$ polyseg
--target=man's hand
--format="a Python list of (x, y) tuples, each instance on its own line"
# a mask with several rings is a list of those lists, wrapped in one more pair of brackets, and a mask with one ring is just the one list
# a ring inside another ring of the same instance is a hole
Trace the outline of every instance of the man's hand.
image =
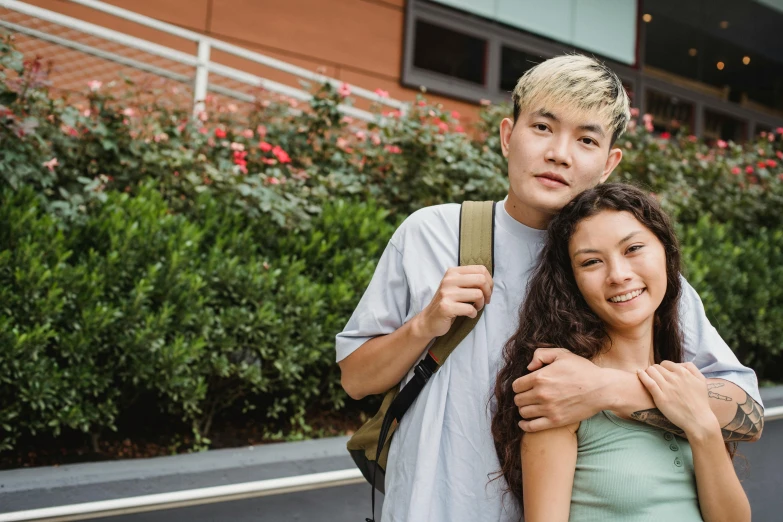
[(591, 417), (608, 406), (606, 394), (606, 380), (602, 378), (604, 370), (586, 359), (561, 348), (540, 348), (535, 351), (533, 359), (528, 368), (532, 373), (516, 379), (512, 386), (515, 393), (515, 402), (523, 419), (519, 424), (525, 432), (534, 432), (569, 425)]
[(490, 300), (494, 285), (492, 278), (488, 270), (482, 265), (468, 265), (448, 269), (430, 303), (413, 319), (415, 333), (418, 337), (430, 339), (447, 334), (457, 316), (466, 316), (474, 319), (478, 313)]

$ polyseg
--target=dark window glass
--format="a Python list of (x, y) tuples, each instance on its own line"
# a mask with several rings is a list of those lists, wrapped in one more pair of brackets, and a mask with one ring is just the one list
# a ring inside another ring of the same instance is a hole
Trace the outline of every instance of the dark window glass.
[(658, 92), (653, 90), (647, 90), (647, 112), (653, 116), (653, 123), (655, 130), (660, 132), (665, 131), (672, 132), (677, 131), (680, 127), (684, 127), (692, 132), (694, 121), (694, 107), (692, 103), (687, 102), (680, 100), (676, 97)]
[(448, 29), (419, 20), (415, 25), (414, 57), (413, 62), (415, 67), (439, 73), (480, 85), (484, 85), (485, 81), (486, 61), (486, 52), (487, 44), (485, 40)]
[(696, 0), (685, 2), (678, 0), (645, 0), (643, 10), (652, 16), (650, 23), (644, 23), (645, 39), (645, 65), (688, 80), (696, 80), (688, 86), (762, 112), (771, 108), (783, 114), (783, 40), (779, 36), (783, 21), (783, 13), (756, 2), (738, 2), (727, 0)]
[(704, 139), (709, 143), (713, 142), (718, 139), (727, 140), (732, 140), (739, 143), (747, 141), (747, 122), (742, 121), (726, 115), (708, 110), (705, 110)]
[(545, 59), (544, 58), (511, 48), (503, 46), (501, 54), (501, 65), (500, 88), (503, 92), (512, 92), (519, 78), (528, 70)]

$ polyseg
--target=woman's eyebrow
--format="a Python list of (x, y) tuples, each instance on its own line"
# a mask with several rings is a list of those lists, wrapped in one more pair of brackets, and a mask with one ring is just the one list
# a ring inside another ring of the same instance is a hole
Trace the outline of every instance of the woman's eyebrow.
[[(583, 248), (585, 249), (580, 249), (575, 252), (572, 257), (575, 257), (580, 254), (589, 254), (600, 253), (600, 251), (595, 249), (587, 248)], [(619, 246), (626, 242), (636, 235), (642, 232), (641, 230), (637, 230), (632, 232), (620, 240), (616, 245)]]

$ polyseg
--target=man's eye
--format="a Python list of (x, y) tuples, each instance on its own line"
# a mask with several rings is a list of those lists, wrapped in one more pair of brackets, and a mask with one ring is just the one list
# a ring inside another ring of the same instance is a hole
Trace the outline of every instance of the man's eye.
[(534, 124), (534, 128), (538, 129), (536, 130), (547, 131), (548, 129), (548, 127), (544, 124), (540, 124)]
[(585, 138), (581, 138), (581, 139), (585, 144), (592, 145), (594, 144), (597, 145), (597, 143), (594, 139), (586, 137)]

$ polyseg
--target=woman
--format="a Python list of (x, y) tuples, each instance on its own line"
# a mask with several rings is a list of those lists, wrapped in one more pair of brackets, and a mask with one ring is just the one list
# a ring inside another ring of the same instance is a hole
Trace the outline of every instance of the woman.
[[(528, 288), (528, 295), (520, 313), (520, 326), (504, 348), (504, 365), (498, 376), (495, 392), (498, 405), (491, 425), (497, 451), (509, 489), (524, 507), (525, 522), (592, 521), (750, 521), (750, 506), (734, 470), (716, 418), (709, 408), (706, 381), (692, 363), (682, 363), (682, 340), (678, 319), (678, 304), (681, 288), (678, 244), (671, 223), (656, 201), (637, 188), (623, 184), (604, 184), (583, 193), (566, 206), (548, 227), (548, 239)], [(663, 414), (686, 433), (687, 440), (657, 428), (604, 411), (580, 423), (542, 432), (521, 434), (519, 413), (514, 401), (512, 381), (525, 373), (536, 348), (548, 344), (563, 347), (600, 365), (636, 373)]]

